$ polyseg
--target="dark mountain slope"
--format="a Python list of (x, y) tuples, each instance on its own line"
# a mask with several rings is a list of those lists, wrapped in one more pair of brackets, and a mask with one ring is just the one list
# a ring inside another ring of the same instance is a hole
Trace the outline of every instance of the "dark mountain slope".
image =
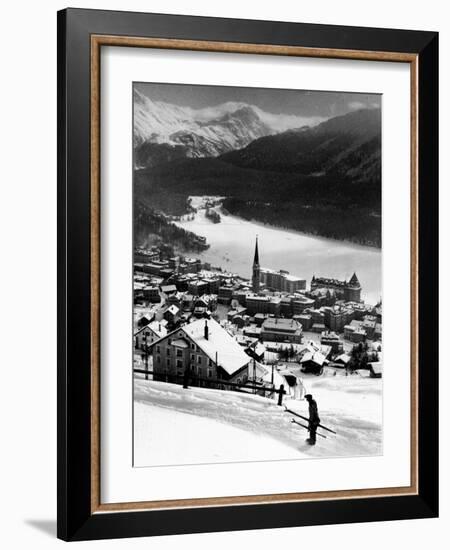
[(325, 173), (334, 173), (348, 176), (355, 180), (367, 180), (366, 161), (370, 160), (372, 177), (379, 181), (381, 172), (381, 111), (376, 109), (364, 109), (331, 119), (315, 127), (289, 131), (273, 136), (268, 136), (255, 140), (243, 149), (227, 153), (219, 157), (224, 161), (237, 166), (248, 168), (306, 175), (321, 175)]

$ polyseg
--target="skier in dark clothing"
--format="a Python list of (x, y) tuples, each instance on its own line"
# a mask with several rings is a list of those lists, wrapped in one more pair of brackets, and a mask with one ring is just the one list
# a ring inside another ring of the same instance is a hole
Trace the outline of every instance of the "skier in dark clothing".
[(320, 423), (320, 419), (318, 413), (318, 409), (316, 401), (313, 399), (311, 394), (307, 394), (305, 397), (309, 404), (309, 427), (310, 437), (306, 440), (308, 444), (312, 445), (316, 445), (316, 435), (317, 429)]

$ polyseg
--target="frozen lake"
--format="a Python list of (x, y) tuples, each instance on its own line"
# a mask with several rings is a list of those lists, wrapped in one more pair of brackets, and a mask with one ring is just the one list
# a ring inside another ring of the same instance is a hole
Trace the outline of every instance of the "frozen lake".
[(197, 256), (214, 266), (218, 266), (247, 278), (251, 277), (252, 265), (256, 235), (258, 235), (260, 264), (264, 267), (277, 270), (282, 269), (289, 271), (293, 275), (305, 278), (308, 286), (313, 275), (343, 279), (348, 279), (355, 271), (362, 286), (362, 297), (366, 302), (374, 304), (378, 302), (381, 296), (382, 280), (381, 251), (375, 248), (312, 236), (293, 231), (285, 230), (242, 219), (235, 216), (221, 214), (221, 223), (215, 224), (205, 217), (205, 209), (199, 209), (193, 220), (177, 221), (177, 225), (206, 238), (211, 247)]

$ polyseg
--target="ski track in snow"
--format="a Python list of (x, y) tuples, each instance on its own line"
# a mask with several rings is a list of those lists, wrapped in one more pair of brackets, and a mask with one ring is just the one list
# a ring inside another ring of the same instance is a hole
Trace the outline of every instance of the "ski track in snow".
[[(373, 456), (382, 454), (382, 380), (364, 379), (355, 376), (317, 377), (304, 378), (305, 389), (313, 394), (318, 403), (320, 417), (323, 424), (336, 431), (337, 436), (319, 429), (328, 439), (317, 437), (317, 446), (311, 447), (305, 441), (308, 435), (305, 429), (291, 422), (292, 417), (302, 423), (307, 423), (285, 411), (284, 407), (279, 407), (275, 400), (236, 392), (191, 387), (187, 390), (178, 385), (135, 378), (134, 399), (139, 405), (139, 423), (135, 424), (135, 434), (143, 442), (143, 435), (138, 430), (146, 430), (150, 432), (147, 439), (155, 441), (156, 410), (183, 414), (177, 416), (177, 422), (187, 421), (186, 415), (210, 420), (209, 431), (202, 431), (202, 438), (206, 432), (213, 448), (215, 440), (221, 436), (231, 438), (236, 437), (236, 445), (242, 445), (242, 437), (226, 428), (232, 427), (248, 434), (249, 438), (257, 437), (266, 439), (264, 446), (256, 444), (261, 453), (261, 460), (269, 460), (276, 456), (280, 459)], [(173, 440), (167, 451), (166, 463), (184, 463), (191, 458), (200, 462), (211, 459), (209, 452), (202, 460), (203, 442), (192, 439), (192, 446), (197, 448), (196, 454), (186, 448), (187, 443), (180, 441), (178, 451)], [(139, 465), (155, 464), (149, 444), (139, 445), (134, 449)], [(299, 401), (285, 398), (284, 403), (289, 409), (308, 417), (308, 406), (306, 400)], [(225, 462), (246, 458), (246, 451), (220, 457), (220, 452), (227, 452), (225, 445), (219, 446), (214, 453), (214, 457)], [(256, 460), (250, 450), (248, 460)], [(274, 448), (270, 449), (271, 441)]]

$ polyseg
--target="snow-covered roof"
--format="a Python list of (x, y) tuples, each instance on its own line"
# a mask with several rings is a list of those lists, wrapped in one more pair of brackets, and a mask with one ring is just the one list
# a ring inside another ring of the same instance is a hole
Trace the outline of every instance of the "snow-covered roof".
[(171, 305), (166, 311), (171, 313), (173, 315), (177, 315), (180, 310), (179, 309), (176, 305)]
[(304, 363), (310, 361), (314, 362), (320, 366), (322, 366), (325, 361), (325, 357), (319, 352), (313, 352), (307, 351), (300, 360), (300, 363)]
[(174, 292), (175, 292), (177, 291), (177, 287), (174, 285), (164, 285), (162, 286), (161, 287), (161, 291), (165, 293)]
[(383, 365), (382, 362), (378, 361), (379, 362), (370, 362), (369, 364), (375, 374), (382, 374), (383, 369)]
[(135, 331), (135, 335), (139, 334), (141, 332), (145, 330), (143, 329), (150, 329), (157, 337), (161, 338), (167, 335), (167, 330), (166, 326), (168, 322), (164, 320), (160, 321), (156, 321), (156, 320), (146, 325), (136, 332)]
[[(232, 336), (213, 319), (207, 321), (201, 319), (185, 325), (181, 328), (199, 347), (212, 361), (216, 362), (217, 357), (217, 364), (225, 370), (227, 374), (232, 375), (250, 362), (250, 358)], [(205, 338), (205, 322), (207, 323), (208, 331), (208, 339)]]

